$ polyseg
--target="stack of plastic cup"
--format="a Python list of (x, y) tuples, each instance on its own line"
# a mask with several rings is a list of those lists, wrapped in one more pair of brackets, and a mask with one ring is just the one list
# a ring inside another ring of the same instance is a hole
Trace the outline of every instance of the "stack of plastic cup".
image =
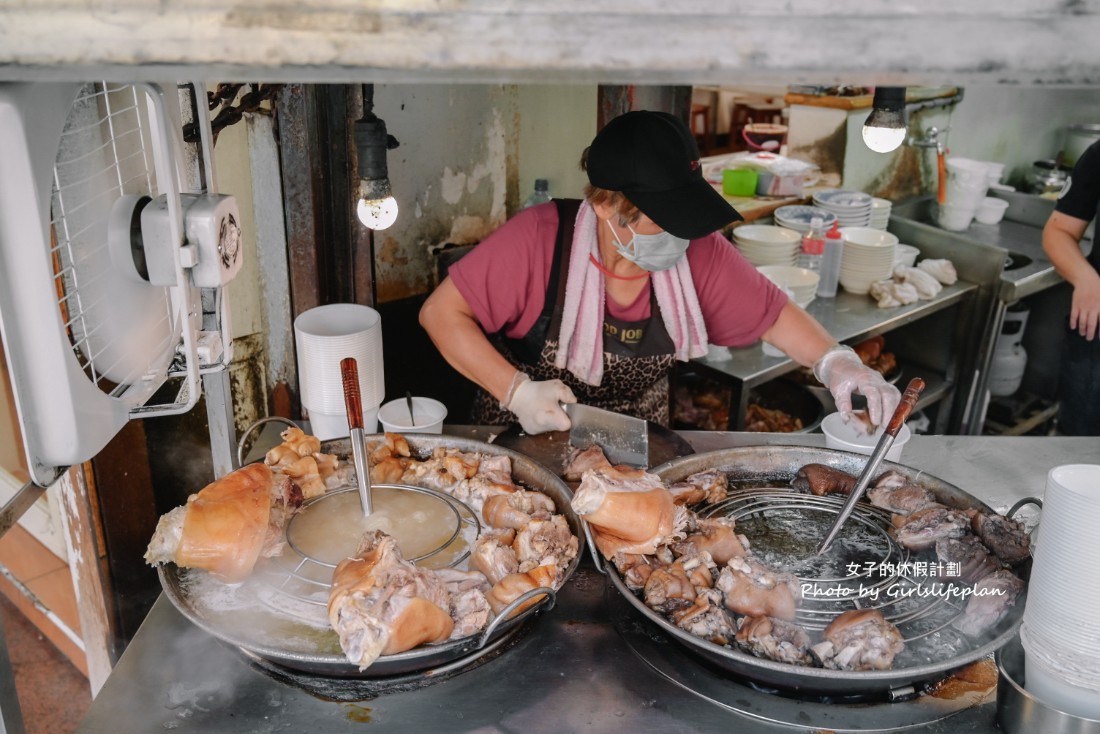
[(1100, 575), (1100, 525), (1096, 522), (1100, 509), (1100, 465), (1074, 464), (1056, 467), (1049, 471), (1020, 637), (1025, 653), (1025, 687), (1030, 693), (1056, 709), (1083, 718), (1100, 719)]
[(943, 229), (958, 231), (967, 229), (988, 189), (990, 170), (988, 163), (965, 158), (950, 157), (946, 161), (947, 174), (946, 201), (939, 207), (938, 222)]
[(385, 394), (381, 320), (379, 313), (370, 307), (356, 304), (341, 303), (317, 307), (301, 313), (294, 321), (300, 397), (302, 405), (307, 410), (313, 435), (323, 440), (349, 435), (340, 362), (349, 356), (357, 361), (365, 433), (374, 433), (377, 428), (377, 412)]

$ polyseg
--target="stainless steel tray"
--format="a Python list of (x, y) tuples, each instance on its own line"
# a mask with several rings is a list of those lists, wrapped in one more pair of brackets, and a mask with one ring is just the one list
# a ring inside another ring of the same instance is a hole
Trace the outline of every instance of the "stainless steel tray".
[[(857, 695), (881, 695), (888, 698), (904, 695), (909, 688), (944, 678), (954, 670), (992, 654), (1016, 634), (1022, 620), (1026, 595), (1021, 595), (1007, 614), (986, 637), (964, 652), (941, 660), (883, 671), (849, 672), (791, 665), (758, 658), (734, 648), (717, 645), (683, 631), (649, 608), (625, 584), (612, 565), (601, 563), (613, 585), (637, 611), (691, 651), (731, 674), (763, 685), (801, 694), (846, 696)], [(699, 471), (715, 468), (726, 470), (732, 481), (760, 481), (777, 487), (786, 486), (802, 466), (809, 463), (822, 463), (858, 476), (867, 460), (866, 456), (828, 449), (794, 446), (753, 446), (697, 454), (673, 460), (650, 469), (667, 483), (678, 481)], [(960, 488), (921, 471), (891, 462), (883, 462), (882, 471), (894, 469), (932, 491), (940, 503), (957, 508), (974, 508), (990, 514), (994, 511), (980, 500)], [(1013, 570), (1026, 581), (1030, 570), (1030, 560)]]
[[(343, 655), (335, 631), (287, 619), (285, 615), (262, 608), (245, 608), (236, 615), (232, 609), (212, 611), (214, 595), (225, 589), (201, 571), (181, 569), (173, 564), (158, 566), (158, 574), (165, 594), (176, 608), (194, 624), (220, 640), (287, 668), (336, 677), (374, 678), (431, 670), (489, 645), (536, 613), (553, 606), (553, 595), (509, 620), (507, 610), (481, 634), (433, 645), (425, 645), (399, 654), (383, 656), (362, 672)], [(447, 447), (469, 452), (510, 456), (513, 479), (528, 488), (543, 492), (553, 499), (557, 509), (566, 519), (574, 535), (582, 539), (583, 528), (571, 505), (572, 493), (563, 480), (540, 464), (521, 454), (506, 448), (471, 439), (427, 434), (407, 434), (406, 438), (415, 454), (427, 454), (437, 447)], [(348, 438), (322, 442), (322, 452), (350, 457), (350, 443)], [(576, 570), (583, 548), (565, 571), (565, 581)], [(367, 436), (368, 441), (382, 439), (381, 435)]]

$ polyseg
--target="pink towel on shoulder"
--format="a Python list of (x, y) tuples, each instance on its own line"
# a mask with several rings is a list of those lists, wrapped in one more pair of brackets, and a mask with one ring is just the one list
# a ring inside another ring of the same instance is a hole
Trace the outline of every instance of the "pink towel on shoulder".
[[(579, 379), (594, 386), (600, 386), (603, 374), (603, 325), (605, 305), (604, 275), (589, 263), (589, 254), (599, 257), (597, 230), (599, 220), (591, 206), (583, 201), (577, 215), (567, 277), (564, 309), (555, 363), (557, 367), (567, 369)], [(686, 255), (671, 269), (653, 273), (651, 283), (667, 331), (674, 342), (676, 359), (683, 361), (707, 354), (707, 334)]]

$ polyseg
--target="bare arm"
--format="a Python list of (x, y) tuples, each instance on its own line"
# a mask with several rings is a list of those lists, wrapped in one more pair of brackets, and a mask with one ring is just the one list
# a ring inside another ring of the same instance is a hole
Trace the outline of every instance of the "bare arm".
[(1073, 286), (1073, 292), (1069, 325), (1088, 340), (1095, 338), (1100, 320), (1100, 275), (1089, 263), (1080, 249), (1079, 242), (1088, 225), (1087, 221), (1056, 211), (1051, 214), (1044, 228), (1042, 238), (1043, 249), (1054, 265), (1057, 272)]
[(493, 347), (478, 323), (470, 307), (450, 278), (446, 278), (429, 297), (421, 309), (419, 316), (420, 323), (447, 362), (464, 376), (477, 384), (499, 400), (505, 399), (517, 370)]
[(900, 393), (894, 386), (887, 383), (878, 372), (864, 365), (859, 357), (849, 349), (831, 352), (837, 343), (824, 327), (800, 307), (789, 301), (773, 325), (763, 336), (764, 340), (782, 350), (794, 360), (805, 366), (813, 366), (815, 374), (832, 394), (839, 412), (846, 414), (852, 411), (851, 396), (855, 391), (867, 398), (867, 409), (873, 424), (880, 425), (894, 413), (900, 399)]
[(775, 322), (763, 335), (763, 340), (780, 349), (793, 359), (803, 366), (811, 366), (829, 349), (836, 346), (837, 342), (825, 329), (822, 325), (792, 301), (788, 301)]

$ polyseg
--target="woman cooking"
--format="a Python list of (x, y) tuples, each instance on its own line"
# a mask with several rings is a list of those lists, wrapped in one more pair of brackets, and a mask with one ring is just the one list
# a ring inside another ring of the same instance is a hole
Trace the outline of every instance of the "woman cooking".
[(669, 425), (669, 373), (675, 362), (703, 356), (709, 344), (738, 347), (763, 339), (803, 365), (812, 365), (816, 377), (829, 388), (840, 411), (850, 412), (852, 392), (864, 394), (873, 424), (891, 416), (901, 396), (878, 372), (865, 366), (850, 348), (838, 345), (823, 327), (752, 266), (718, 231), (741, 217), (703, 177), (696, 142), (686, 125), (677, 117), (663, 112), (631, 111), (612, 120), (596, 136), (580, 161), (590, 180), (583, 201), (557, 200), (521, 211), (450, 268), (449, 274), (423, 305), (419, 320), (449, 364), (481, 388), (474, 404), (474, 423), (501, 424), (517, 421), (528, 434), (570, 428), (562, 403), (580, 402)]

